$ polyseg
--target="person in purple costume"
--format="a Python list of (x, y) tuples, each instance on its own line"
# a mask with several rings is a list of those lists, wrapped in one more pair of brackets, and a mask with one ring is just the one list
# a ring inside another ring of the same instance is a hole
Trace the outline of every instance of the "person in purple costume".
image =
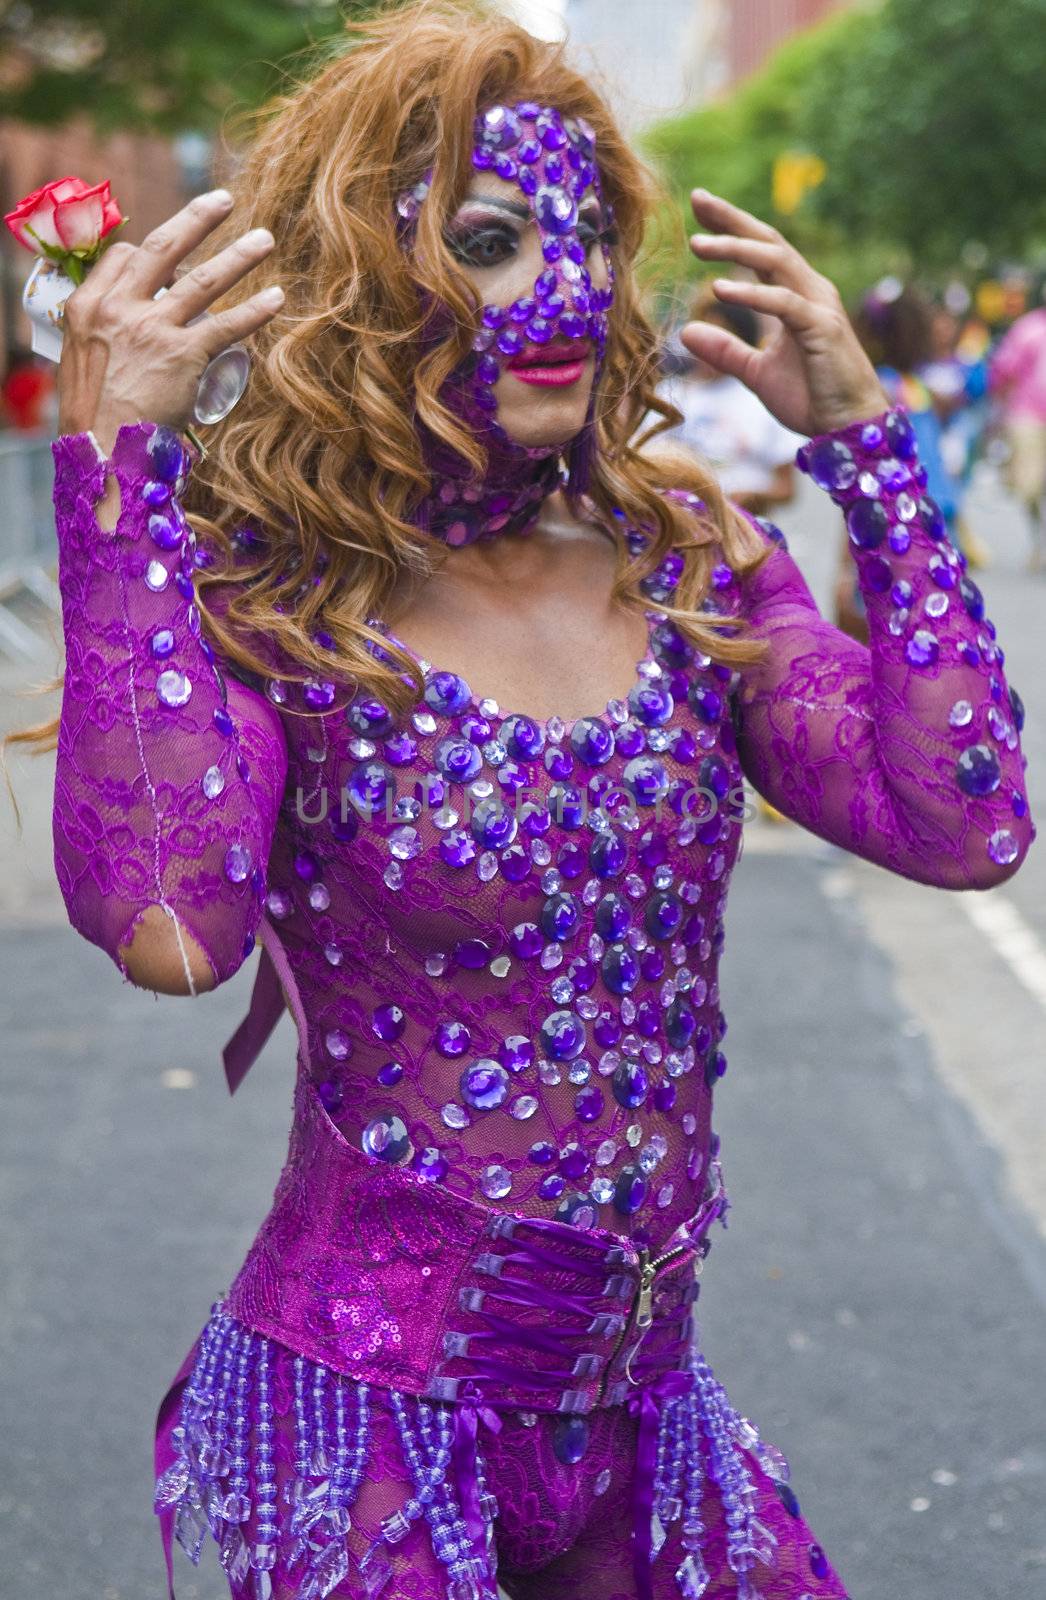
[[(698, 323), (682, 335), (695, 356), (745, 381), (783, 424), (809, 438), (799, 464), (843, 510), (871, 633), (867, 649), (823, 620), (777, 529), (733, 509), (692, 459), (648, 458), (633, 435), (656, 401), (658, 342), (640, 307), (633, 272), (648, 208), (646, 180), (601, 97), (549, 44), (453, 0), (425, 0), (352, 27), (352, 46), (278, 103), (247, 154), (236, 192), (198, 198), (136, 247), (117, 242), (67, 304), (55, 492), (67, 661), (54, 807), (55, 862), (71, 923), (138, 986), (192, 996), (227, 980), (261, 944), (251, 1009), (223, 1057), (234, 1090), (287, 1005), (300, 1033), (293, 1129), (270, 1215), (170, 1386), (158, 1412), (156, 1498), (171, 1588), (175, 1539), (195, 1562), (213, 1535), (234, 1600), (495, 1600), (499, 1585), (512, 1600), (844, 1600), (844, 1585), (801, 1514), (784, 1457), (734, 1408), (702, 1355), (693, 1311), (713, 1223), (726, 1212), (712, 1094), (727, 1065), (717, 976), (728, 882), (741, 847), (745, 783), (820, 837), (916, 881), (952, 890), (987, 888), (1015, 872), (1035, 835), (1024, 793), (1020, 711), (984, 603), (927, 492), (910, 422), (886, 400), (830, 285), (770, 226), (697, 189), (695, 254), (753, 269), (758, 282), (720, 282), (720, 298), (778, 319), (762, 350)], [(255, 372), (247, 395), (203, 456), (182, 437), (202, 366), (232, 339), (251, 338)], [(178, 274), (189, 253), (216, 239), (223, 248)]]

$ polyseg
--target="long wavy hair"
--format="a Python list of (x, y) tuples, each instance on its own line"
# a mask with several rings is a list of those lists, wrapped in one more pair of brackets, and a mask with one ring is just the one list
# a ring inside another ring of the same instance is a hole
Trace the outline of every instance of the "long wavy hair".
[[(737, 665), (760, 658), (763, 649), (743, 628), (697, 610), (709, 590), (716, 542), (738, 572), (750, 572), (766, 555), (765, 544), (726, 503), (713, 475), (684, 450), (643, 454), (643, 444), (683, 420), (658, 394), (660, 339), (643, 310), (635, 269), (661, 187), (626, 142), (604, 97), (566, 61), (562, 44), (540, 41), (480, 0), (410, 0), (346, 24), (346, 39), (250, 120), (250, 136), (233, 183), (235, 207), (202, 251), (209, 256), (250, 226), (272, 231), (276, 248), (220, 305), (235, 303), (275, 280), (287, 293), (279, 314), (252, 338), (253, 371), (247, 392), (191, 475), (184, 502), (191, 522), (218, 559), (198, 576), (205, 629), (233, 671), (271, 673), (275, 655), (285, 676), (344, 676), (400, 713), (414, 704), (421, 687), (417, 664), (370, 627), (404, 573), (425, 577), (446, 551), (411, 522), (411, 512), (431, 486), (414, 420), (416, 415), (481, 472), (484, 447), (440, 401), (441, 385), (472, 348), (479, 298), (443, 240), (445, 223), (468, 189), (476, 109), (503, 101), (534, 100), (591, 123), (604, 192), (616, 211), (615, 286), (604, 368), (596, 397), (596, 451), (586, 495), (619, 543), (614, 597), (631, 608), (647, 605), (638, 584), (675, 548), (686, 558), (673, 605), (663, 607), (700, 650)], [(397, 236), (396, 196), (432, 168), (435, 174), (409, 250)], [(450, 308), (450, 332), (436, 344), (422, 337), (426, 299)], [(631, 561), (617, 510), (650, 536), (641, 558)], [(705, 504), (703, 516), (664, 495), (666, 488), (694, 491)], [(382, 642), (394, 664), (375, 659), (367, 642)], [(335, 648), (315, 642), (321, 627)]]

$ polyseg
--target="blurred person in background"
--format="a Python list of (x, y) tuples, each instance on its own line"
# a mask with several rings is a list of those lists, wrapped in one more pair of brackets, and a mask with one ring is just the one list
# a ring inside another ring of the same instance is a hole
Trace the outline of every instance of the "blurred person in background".
[(988, 335), (982, 326), (963, 322), (963, 314), (970, 305), (970, 295), (963, 284), (955, 283), (933, 306), (931, 317), (931, 354), (919, 373), (928, 390), (941, 425), (940, 449), (944, 467), (951, 474), (956, 496), (956, 524), (959, 542), (971, 566), (982, 568), (989, 564), (989, 553), (970, 526), (965, 513), (969, 485), (988, 418)]
[(1044, 523), (1044, 496), (1046, 492), (1046, 306), (1041, 305), (1016, 319), (997, 347), (990, 362), (990, 387), (1001, 414), (1001, 422), (1008, 449), (1006, 470), (1009, 486), (1027, 511), (1032, 545), (1027, 566), (1030, 573), (1046, 570), (1046, 527)]
[[(795, 454), (805, 440), (782, 425), (743, 382), (690, 355), (675, 336), (672, 342), (674, 372), (660, 385), (660, 396), (683, 413), (683, 423), (663, 437), (681, 443), (712, 466), (727, 496), (756, 515), (767, 515), (792, 502), (796, 492)], [(754, 348), (760, 345), (759, 318), (748, 306), (721, 303), (708, 284), (699, 290), (690, 307), (690, 319), (718, 327)]]
[(4, 426), (17, 431), (36, 432), (44, 430), (57, 419), (56, 386), (52, 364), (39, 359), (26, 347), (15, 347), (9, 355), (0, 392), (3, 410), (2, 417)]

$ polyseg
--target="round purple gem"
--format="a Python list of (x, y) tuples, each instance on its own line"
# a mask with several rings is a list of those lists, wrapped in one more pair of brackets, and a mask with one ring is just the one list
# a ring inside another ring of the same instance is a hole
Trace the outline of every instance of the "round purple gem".
[(162, 550), (169, 551), (176, 549), (181, 545), (183, 537), (183, 529), (168, 517), (159, 513), (155, 513), (148, 518), (148, 532), (154, 544)]
[(935, 540), (942, 540), (947, 537), (948, 529), (946, 520), (940, 507), (935, 500), (927, 496), (920, 499), (918, 505), (920, 516), (926, 532)]
[(983, 594), (978, 585), (965, 575), (959, 582), (959, 591), (966, 610), (974, 621), (983, 621), (985, 613), (985, 604)]
[(227, 849), (224, 860), (224, 873), (227, 880), (233, 883), (241, 883), (246, 881), (250, 874), (252, 866), (252, 860), (250, 852), (244, 845), (237, 843), (232, 845)]
[(615, 877), (623, 871), (628, 859), (628, 848), (626, 842), (616, 832), (598, 833), (592, 840), (589, 851), (589, 863), (594, 873), (601, 878)]
[(477, 141), (496, 151), (504, 151), (516, 146), (524, 133), (517, 112), (508, 106), (499, 105), (486, 110), (477, 119), (476, 133)]
[(489, 944), (478, 938), (470, 938), (458, 942), (454, 947), (454, 956), (460, 966), (473, 970), (478, 970), (484, 967), (491, 958), (492, 950)]
[(858, 478), (858, 468), (852, 452), (846, 444), (839, 440), (831, 438), (821, 438), (808, 447), (806, 454), (807, 471), (817, 485), (828, 492), (838, 492), (848, 490)]
[(698, 1021), (691, 1006), (684, 996), (678, 994), (665, 1011), (665, 1031), (667, 1039), (674, 1049), (682, 1049), (693, 1040)]
[(731, 787), (731, 775), (729, 767), (718, 756), (710, 755), (703, 759), (698, 770), (698, 781), (700, 789), (709, 791), (719, 802), (727, 797)]
[(604, 1096), (601, 1090), (595, 1086), (587, 1086), (580, 1090), (575, 1099), (575, 1113), (581, 1121), (590, 1122), (598, 1120), (604, 1109)]
[(881, 544), (889, 529), (889, 517), (881, 501), (861, 499), (851, 505), (845, 515), (851, 543), (859, 549), (871, 549)]
[(438, 1025), (434, 1035), (436, 1048), (440, 1054), (447, 1058), (459, 1057), (467, 1051), (471, 1042), (471, 1035), (466, 1025), (458, 1021), (444, 1021)]
[(171, 629), (159, 629), (150, 638), (150, 651), (155, 659), (164, 659), (171, 655), (175, 648), (175, 635)]
[(537, 1166), (545, 1166), (555, 1160), (557, 1152), (555, 1146), (547, 1141), (538, 1141), (529, 1148), (528, 1155), (528, 1161)]
[(375, 738), (380, 737), (391, 730), (394, 720), (391, 712), (381, 701), (372, 697), (362, 696), (355, 699), (346, 709), (345, 714), (347, 723), (353, 731), (364, 737)]
[(371, 1028), (375, 1036), (384, 1042), (392, 1042), (402, 1037), (406, 1024), (406, 1015), (402, 1008), (393, 1002), (386, 1002), (373, 1009)]
[(550, 789), (548, 795), (548, 809), (558, 826), (568, 829), (579, 828), (585, 819), (585, 798), (581, 789), (576, 785), (565, 782), (557, 782)]
[(551, 896), (545, 901), (540, 917), (542, 929), (549, 939), (562, 941), (573, 937), (577, 932), (581, 919), (581, 909), (574, 896), (566, 891)]
[(595, 1227), (598, 1221), (598, 1207), (590, 1195), (576, 1191), (564, 1196), (555, 1212), (555, 1219), (580, 1229), (589, 1229)]
[(369, 1122), (361, 1134), (361, 1147), (366, 1155), (390, 1165), (399, 1165), (409, 1158), (412, 1148), (406, 1125), (401, 1117), (392, 1111), (383, 1114)]
[(629, 1060), (621, 1061), (612, 1078), (611, 1084), (615, 1099), (625, 1109), (636, 1109), (644, 1104), (649, 1088), (649, 1077), (643, 1065)]
[(548, 1015), (541, 1024), (540, 1035), (545, 1054), (555, 1061), (574, 1060), (584, 1049), (586, 1041), (586, 1031), (584, 1023), (579, 1016), (567, 1009), (560, 1009)]
[(590, 766), (604, 765), (614, 753), (614, 732), (610, 725), (600, 718), (589, 717), (580, 719), (574, 725), (570, 734), (570, 745), (577, 757)]
[(466, 682), (458, 674), (440, 670), (430, 672), (427, 678), (424, 693), (425, 703), (436, 713), (445, 716), (453, 716), (464, 710), (471, 700), (471, 692)]
[(511, 931), (509, 938), (510, 948), (519, 959), (530, 960), (540, 955), (544, 947), (544, 941), (541, 931), (534, 922), (523, 922), (516, 925)]
[(482, 769), (482, 754), (468, 740), (450, 736), (440, 741), (433, 754), (434, 763), (442, 775), (450, 780), (464, 784), (472, 781)]
[(1001, 775), (998, 759), (992, 750), (984, 744), (975, 744), (962, 751), (956, 763), (956, 777), (959, 787), (967, 794), (973, 797), (983, 797), (995, 791), (999, 786)]
[(533, 1064), (536, 1056), (535, 1048), (531, 1040), (525, 1035), (511, 1035), (504, 1039), (498, 1049), (497, 1055), (500, 1062), (510, 1073), (517, 1074)]
[(540, 187), (534, 197), (534, 211), (540, 225), (549, 233), (555, 236), (562, 236), (571, 232), (576, 225), (578, 213), (576, 199), (562, 186), (545, 184)]
[(158, 425), (150, 436), (146, 447), (154, 477), (165, 482), (172, 482), (182, 473), (185, 458), (185, 452), (180, 438), (176, 431), (167, 425)]
[(535, 122), (535, 134), (546, 151), (560, 151), (567, 145), (568, 137), (559, 113), (554, 110), (543, 110)]
[(499, 858), (501, 873), (506, 881), (516, 884), (523, 882), (531, 873), (532, 863), (529, 854), (521, 845), (516, 843), (501, 851)]
[(504, 804), (500, 797), (493, 797), (482, 801), (475, 807), (470, 820), (470, 827), (473, 837), (486, 848), (498, 849), (511, 844), (516, 835), (518, 825), (516, 815), (512, 807)]
[(639, 983), (640, 973), (639, 962), (631, 949), (625, 943), (615, 943), (607, 948), (601, 959), (600, 968), (604, 983), (611, 992), (617, 994), (629, 993)]
[(542, 751), (545, 741), (544, 733), (540, 725), (533, 719), (524, 715), (513, 715), (502, 724), (499, 737), (511, 754), (525, 760), (534, 758)]
[(555, 1199), (562, 1195), (566, 1186), (566, 1180), (557, 1173), (546, 1175), (539, 1185), (539, 1193), (542, 1198)]
[(460, 1088), (463, 1100), (474, 1109), (484, 1111), (495, 1109), (503, 1104), (508, 1095), (510, 1080), (507, 1070), (492, 1058), (482, 1058), (472, 1064), (463, 1071), (460, 1078)]
[(916, 454), (917, 444), (913, 427), (905, 414), (899, 411), (891, 411), (886, 420), (886, 438), (894, 454), (908, 461)]
[(669, 890), (656, 892), (649, 900), (644, 915), (644, 924), (647, 932), (654, 938), (660, 940), (672, 938), (678, 930), (683, 919), (683, 906), (677, 894)]
[(401, 1081), (403, 1074), (403, 1066), (395, 1060), (390, 1060), (382, 1065), (377, 1072), (377, 1081), (385, 1087), (393, 1087)]
[(553, 1451), (558, 1461), (565, 1465), (571, 1466), (577, 1464), (585, 1454), (589, 1443), (590, 1429), (587, 1420), (582, 1415), (566, 1415), (557, 1419), (553, 1435)]
[(654, 805), (667, 794), (669, 786), (668, 774), (662, 762), (654, 757), (647, 755), (642, 755), (634, 758), (626, 764), (622, 772), (622, 783), (640, 805)]
[(823, 1579), (828, 1577), (830, 1573), (830, 1566), (824, 1550), (817, 1543), (812, 1543), (809, 1547), (808, 1555), (811, 1571), (817, 1577)]
[[(989, 857), (998, 865), (1008, 865), (1016, 859), (1019, 853), (1018, 841), (1011, 831), (1006, 829), (996, 829), (989, 838), (987, 848)], [(1016, 815), (1022, 815), (1015, 804), (1013, 808)]]
[(653, 1095), (653, 1101), (655, 1109), (661, 1112), (666, 1112), (671, 1110), (675, 1103), (677, 1093), (676, 1084), (670, 1079), (666, 1079), (656, 1085)]
[(939, 641), (931, 631), (926, 629), (917, 629), (906, 643), (905, 650), (906, 659), (915, 666), (929, 666), (936, 662), (939, 656)]
[(577, 1181), (585, 1177), (591, 1169), (591, 1160), (582, 1146), (576, 1143), (571, 1143), (561, 1151), (558, 1163), (558, 1169), (561, 1174), (572, 1181)]
[(610, 892), (603, 896), (596, 907), (595, 916), (595, 926), (600, 935), (609, 942), (617, 941), (623, 938), (631, 923), (632, 917), (631, 907), (623, 896)]
[(440, 1181), (448, 1174), (448, 1163), (436, 1147), (427, 1147), (417, 1152), (412, 1163), (412, 1169), (423, 1179), (429, 1181)]
[(615, 1186), (613, 1200), (614, 1207), (621, 1215), (630, 1216), (640, 1209), (647, 1197), (647, 1182), (638, 1166), (627, 1166), (619, 1173)]
[(438, 847), (440, 858), (448, 865), (458, 868), (465, 867), (476, 858), (476, 845), (473, 839), (462, 830), (451, 830), (440, 839)]
[(362, 814), (374, 817), (393, 802), (397, 791), (397, 782), (394, 771), (383, 761), (372, 759), (357, 764), (347, 780), (346, 789), (350, 800)]

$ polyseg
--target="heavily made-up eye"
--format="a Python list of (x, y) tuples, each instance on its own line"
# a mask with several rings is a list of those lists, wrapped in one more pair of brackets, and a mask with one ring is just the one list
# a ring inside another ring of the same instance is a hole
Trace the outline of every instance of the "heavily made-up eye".
[[(481, 268), (498, 266), (515, 254), (519, 246), (522, 230), (502, 222), (463, 221), (449, 226), (444, 239), (450, 252), (463, 264)], [(613, 224), (603, 226), (598, 215), (581, 216), (578, 225), (578, 237), (588, 250), (598, 243), (613, 247), (618, 241), (618, 232)]]
[(450, 226), (445, 235), (445, 242), (452, 255), (463, 264), (478, 267), (494, 267), (511, 258), (517, 250), (520, 236), (518, 230), (505, 223), (473, 223), (465, 222)]

